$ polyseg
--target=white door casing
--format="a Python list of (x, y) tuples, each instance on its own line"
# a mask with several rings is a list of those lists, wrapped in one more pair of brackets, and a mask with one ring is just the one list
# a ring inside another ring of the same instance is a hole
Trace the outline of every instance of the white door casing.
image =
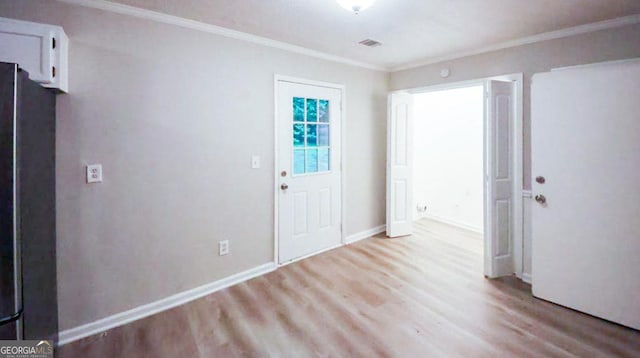
[(340, 245), (342, 240), (341, 225), (341, 130), (342, 113), (340, 89), (291, 82), (281, 80), (277, 82), (277, 128), (278, 133), (277, 156), (278, 223), (278, 262), (282, 264)]
[[(407, 222), (402, 218), (410, 217), (412, 198), (410, 190), (398, 200), (393, 185), (397, 179), (401, 188), (404, 179), (401, 175), (407, 175), (409, 184), (411, 182), (413, 157), (407, 156), (406, 164), (402, 162), (402, 153), (399, 161), (403, 165), (394, 165), (393, 160), (398, 160), (395, 152), (404, 147), (397, 143), (405, 143), (411, 147), (414, 135), (411, 128), (412, 102), (411, 93), (418, 93), (470, 86), (480, 83), (485, 85), (484, 151), (485, 195), (484, 203), (485, 227), (484, 237), (485, 245), (484, 274), (488, 277), (496, 277), (513, 274), (522, 275), (523, 260), (522, 163), (523, 75), (520, 73), (425, 87), (420, 87), (392, 93), (388, 99), (387, 147), (387, 235), (391, 237), (407, 235), (411, 234), (411, 222)], [(396, 119), (408, 116), (408, 125), (403, 127)], [(400, 209), (404, 204), (406, 208), (405, 217)], [(407, 197), (406, 203), (401, 201)]]
[(486, 83), (486, 90), (485, 151), (485, 215), (485, 276), (492, 278), (513, 274), (515, 270), (513, 245), (514, 239), (514, 227), (516, 215), (514, 201), (514, 152), (513, 127), (515, 111), (514, 100), (514, 86), (512, 82), (489, 80)]
[(532, 81), (532, 190), (538, 201), (532, 202), (532, 291), (534, 296), (640, 330), (640, 192), (637, 187), (640, 182), (640, 100), (640, 61), (626, 63), (606, 64), (554, 71), (534, 75)]
[(388, 113), (387, 132), (388, 136), (387, 165), (387, 198), (386, 202), (387, 224), (387, 237), (397, 237), (412, 234), (412, 224), (413, 218), (411, 205), (413, 201), (412, 194), (412, 186), (413, 142), (412, 95), (408, 93), (391, 93), (388, 97)]

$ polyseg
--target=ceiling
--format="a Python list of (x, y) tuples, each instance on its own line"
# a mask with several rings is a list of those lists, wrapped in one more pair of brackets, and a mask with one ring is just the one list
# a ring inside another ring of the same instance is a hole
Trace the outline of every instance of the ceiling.
[[(110, 0), (114, 2), (143, 8), (244, 32), (381, 67), (391, 69), (461, 52), (466, 52), (525, 37), (566, 28), (640, 13), (640, 0), (377, 0), (369, 9), (356, 15), (343, 9), (333, 0)], [(382, 42), (383, 46), (370, 48), (357, 43), (368, 38)]]

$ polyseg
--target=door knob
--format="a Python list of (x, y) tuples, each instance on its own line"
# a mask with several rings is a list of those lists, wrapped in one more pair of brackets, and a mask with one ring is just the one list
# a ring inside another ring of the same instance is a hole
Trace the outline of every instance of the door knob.
[(286, 183), (282, 183), (284, 184), (281, 184), (280, 188), (283, 190), (287, 190), (288, 189), (288, 185)]
[(535, 196), (535, 201), (539, 203), (544, 205), (546, 202), (546, 197), (543, 195), (539, 194)]

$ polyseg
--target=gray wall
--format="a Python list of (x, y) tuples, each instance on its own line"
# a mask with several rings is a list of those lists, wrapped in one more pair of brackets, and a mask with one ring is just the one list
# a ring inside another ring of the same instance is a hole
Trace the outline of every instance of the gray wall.
[[(552, 68), (640, 57), (640, 24), (623, 27), (506, 49), (429, 65), (417, 68), (391, 73), (390, 86), (392, 90), (404, 89), (443, 83), (449, 83), (513, 73), (524, 73), (524, 139), (524, 188), (530, 189), (531, 170), (530, 147), (530, 86), (531, 76), (536, 73), (548, 71)], [(530, 203), (525, 202), (524, 273), (531, 273), (530, 226), (528, 218)], [(450, 68), (451, 76), (445, 79), (440, 77), (441, 68)]]
[[(61, 25), (70, 37), (70, 93), (58, 97), (57, 181), (58, 271), (61, 330), (72, 328), (272, 261), (274, 204), (273, 73), (346, 84), (347, 103), (346, 122), (346, 235), (352, 234), (384, 224), (385, 147), (387, 74), (321, 60), (222, 37), (120, 15), (49, 1), (0, 0), (0, 16)], [(84, 165), (101, 162), (104, 172), (103, 184), (85, 185)], [(217, 241), (229, 238), (231, 255), (217, 257)], [(262, 169), (250, 170), (251, 154), (261, 155)]]

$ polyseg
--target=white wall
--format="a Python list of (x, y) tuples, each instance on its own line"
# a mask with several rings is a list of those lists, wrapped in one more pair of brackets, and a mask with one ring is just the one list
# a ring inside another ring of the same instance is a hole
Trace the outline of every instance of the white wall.
[[(69, 94), (57, 96), (57, 195), (58, 283), (60, 327), (64, 331), (273, 261), (274, 177), (274, 73), (346, 85), (345, 144), (346, 235), (384, 225), (387, 74), (170, 25), (54, 1), (23, 0), (0, 0), (0, 16), (63, 26), (70, 39)], [(83, 173), (87, 163), (102, 163), (105, 182), (87, 186)], [(230, 255), (217, 256), (217, 241), (230, 240)], [(252, 170), (249, 162), (252, 154), (261, 155), (261, 170)]]
[[(414, 218), (428, 217), (464, 227), (479, 232), (483, 231), (483, 86), (461, 88), (413, 95), (414, 109)], [(426, 212), (420, 213), (417, 207), (422, 204), (427, 206)]]

